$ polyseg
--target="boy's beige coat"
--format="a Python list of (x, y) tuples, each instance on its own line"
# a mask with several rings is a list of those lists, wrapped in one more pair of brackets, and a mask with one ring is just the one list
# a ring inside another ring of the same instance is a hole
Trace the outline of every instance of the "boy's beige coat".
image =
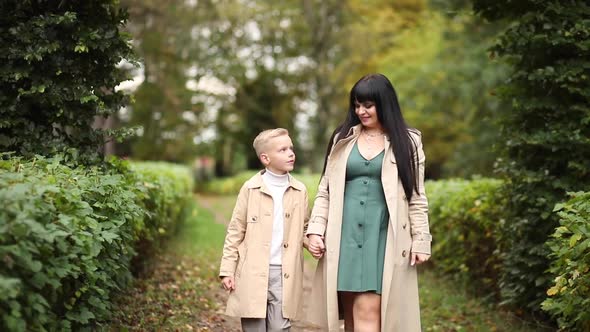
[[(385, 157), (383, 161), (381, 179), (390, 216), (386, 248), (382, 286), (381, 307), (381, 332), (416, 332), (421, 331), (419, 307), (416, 266), (410, 266), (410, 252), (430, 254), (431, 237), (428, 224), (428, 205), (424, 190), (424, 156), (420, 134), (411, 130), (411, 135), (417, 144), (419, 164), (419, 196), (414, 193), (411, 202), (408, 203), (398, 175), (395, 157), (390, 148), (389, 140), (385, 137)], [(312, 211), (307, 234), (325, 234), (326, 253), (319, 261), (314, 280), (309, 307), (308, 320), (321, 326), (327, 331), (339, 331), (339, 316), (337, 294), (337, 281), (346, 167), (348, 157), (360, 134), (360, 124), (351, 129), (346, 138), (339, 141), (333, 148), (328, 160), (326, 171), (320, 183)]]
[[(269, 265), (273, 218), (273, 200), (261, 177), (262, 171), (251, 178), (242, 186), (227, 230), (219, 276), (235, 276), (236, 289), (229, 296), (226, 311), (227, 315), (239, 317), (266, 318)], [(303, 280), (303, 249), (305, 228), (307, 224), (308, 196), (305, 186), (289, 175), (289, 186), (285, 192), (283, 200), (284, 214), (284, 235), (282, 254), (283, 297), (282, 313), (285, 318), (293, 319), (299, 317), (302, 304)]]

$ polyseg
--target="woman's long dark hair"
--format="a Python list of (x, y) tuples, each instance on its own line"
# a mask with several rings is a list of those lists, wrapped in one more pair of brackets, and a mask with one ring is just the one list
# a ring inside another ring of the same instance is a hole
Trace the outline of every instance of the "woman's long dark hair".
[[(402, 183), (406, 196), (409, 202), (414, 191), (418, 193), (418, 157), (416, 144), (410, 135), (409, 130), (414, 130), (407, 127), (402, 115), (395, 89), (389, 80), (383, 74), (370, 74), (361, 78), (352, 88), (350, 92), (349, 110), (345, 121), (336, 128), (329, 141), (324, 163), (322, 174), (326, 172), (327, 160), (334, 144), (345, 137), (351, 128), (361, 122), (355, 112), (355, 103), (371, 102), (375, 103), (378, 119), (388, 137), (396, 159), (399, 177)], [(336, 142), (334, 140), (337, 134)]]

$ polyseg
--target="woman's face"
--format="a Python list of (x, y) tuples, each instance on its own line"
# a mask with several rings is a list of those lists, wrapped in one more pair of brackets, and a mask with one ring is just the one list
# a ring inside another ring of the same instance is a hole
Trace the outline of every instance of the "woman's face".
[(378, 119), (376, 107), (374, 102), (370, 101), (366, 101), (361, 103), (355, 101), (355, 112), (363, 126), (370, 129), (381, 129), (381, 125)]

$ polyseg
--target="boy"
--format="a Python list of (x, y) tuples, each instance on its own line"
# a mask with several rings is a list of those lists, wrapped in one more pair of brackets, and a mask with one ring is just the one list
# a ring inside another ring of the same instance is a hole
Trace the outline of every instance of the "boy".
[(263, 131), (254, 139), (253, 146), (265, 169), (255, 175), (242, 186), (227, 230), (219, 274), (224, 288), (230, 291), (226, 311), (227, 315), (241, 317), (242, 331), (290, 331), (290, 320), (299, 316), (302, 302), (301, 297), (303, 289), (303, 260), (302, 245), (307, 246), (307, 238), (303, 236), (307, 225), (308, 194), (305, 186), (288, 173), (293, 170), (295, 159), (293, 145), (286, 129), (279, 128)]

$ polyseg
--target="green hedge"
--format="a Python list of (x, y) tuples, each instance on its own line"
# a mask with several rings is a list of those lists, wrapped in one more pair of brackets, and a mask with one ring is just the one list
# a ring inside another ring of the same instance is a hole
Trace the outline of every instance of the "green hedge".
[(502, 233), (508, 250), (502, 252), (503, 270), (501, 281), (503, 301), (516, 307), (542, 314), (540, 304), (546, 297), (546, 289), (552, 285), (552, 275), (548, 273), (550, 249), (545, 244), (558, 225), (558, 216), (552, 212), (555, 205), (565, 199), (567, 191), (587, 191), (590, 183), (590, 49), (590, 2), (585, 0), (552, 1), (536, 0), (472, 0), (476, 12), (485, 18), (505, 26), (490, 49), (491, 57), (511, 65), (509, 76), (494, 92), (507, 106), (498, 109), (494, 116), (500, 125), (495, 144), (501, 153), (496, 166), (497, 173), (506, 179), (507, 209), (511, 216)]
[(220, 178), (216, 178), (209, 181), (204, 182), (196, 183), (196, 190), (200, 192), (205, 193), (219, 195), (237, 195), (241, 187), (244, 183), (246, 181), (256, 173), (256, 171), (251, 170), (249, 171), (243, 171), (238, 174), (231, 177)]
[[(258, 171), (250, 170), (249, 171), (245, 171), (231, 177), (213, 179), (207, 182), (197, 183), (196, 186), (197, 191), (204, 193), (218, 195), (237, 195), (242, 185)], [(310, 203), (310, 209), (316, 194), (320, 176), (319, 174), (300, 174), (294, 173), (293, 176), (298, 180), (304, 183), (307, 187)]]
[(501, 197), (498, 190), (502, 182), (494, 179), (476, 179), (471, 181), (465, 180), (451, 180), (427, 181), (426, 186), (429, 202), (431, 232), (433, 236), (432, 253), (433, 257), (432, 264), (439, 270), (475, 287), (481, 295), (493, 295), (496, 299), (499, 295), (498, 286), (498, 281), (501, 265), (497, 252), (499, 248), (498, 237), (499, 227), (506, 221), (501, 218), (505, 203)]
[(177, 226), (178, 221), (182, 221), (182, 215), (187, 205), (192, 198), (193, 184), (192, 179), (192, 175), (187, 167), (163, 162), (134, 162), (130, 164), (132, 170), (136, 172), (137, 179), (143, 187), (147, 188), (146, 195), (142, 199), (142, 205), (147, 216), (139, 225), (143, 226), (137, 230), (141, 232), (139, 238), (144, 240), (153, 241), (163, 234), (170, 233)]
[(560, 329), (569, 330), (590, 331), (590, 192), (580, 192), (572, 194), (572, 198), (567, 202), (556, 205), (555, 210), (560, 218), (560, 225), (547, 242), (551, 252), (550, 256), (551, 262), (550, 272), (556, 276), (553, 286), (547, 290), (548, 299), (543, 302), (542, 308), (557, 318)]
[(3, 204), (0, 214), (0, 313), (2, 319), (0, 330), (16, 331), (29, 330), (82, 330), (109, 317), (111, 296), (126, 286), (131, 278), (130, 263), (136, 252), (135, 245), (143, 241), (152, 242), (171, 230), (181, 216), (183, 203), (191, 193), (191, 177), (188, 169), (157, 164), (133, 164), (114, 160), (105, 166), (83, 167), (68, 165), (62, 157), (46, 158), (38, 157), (32, 160), (9, 158), (5, 154), (0, 162), (0, 200)]

